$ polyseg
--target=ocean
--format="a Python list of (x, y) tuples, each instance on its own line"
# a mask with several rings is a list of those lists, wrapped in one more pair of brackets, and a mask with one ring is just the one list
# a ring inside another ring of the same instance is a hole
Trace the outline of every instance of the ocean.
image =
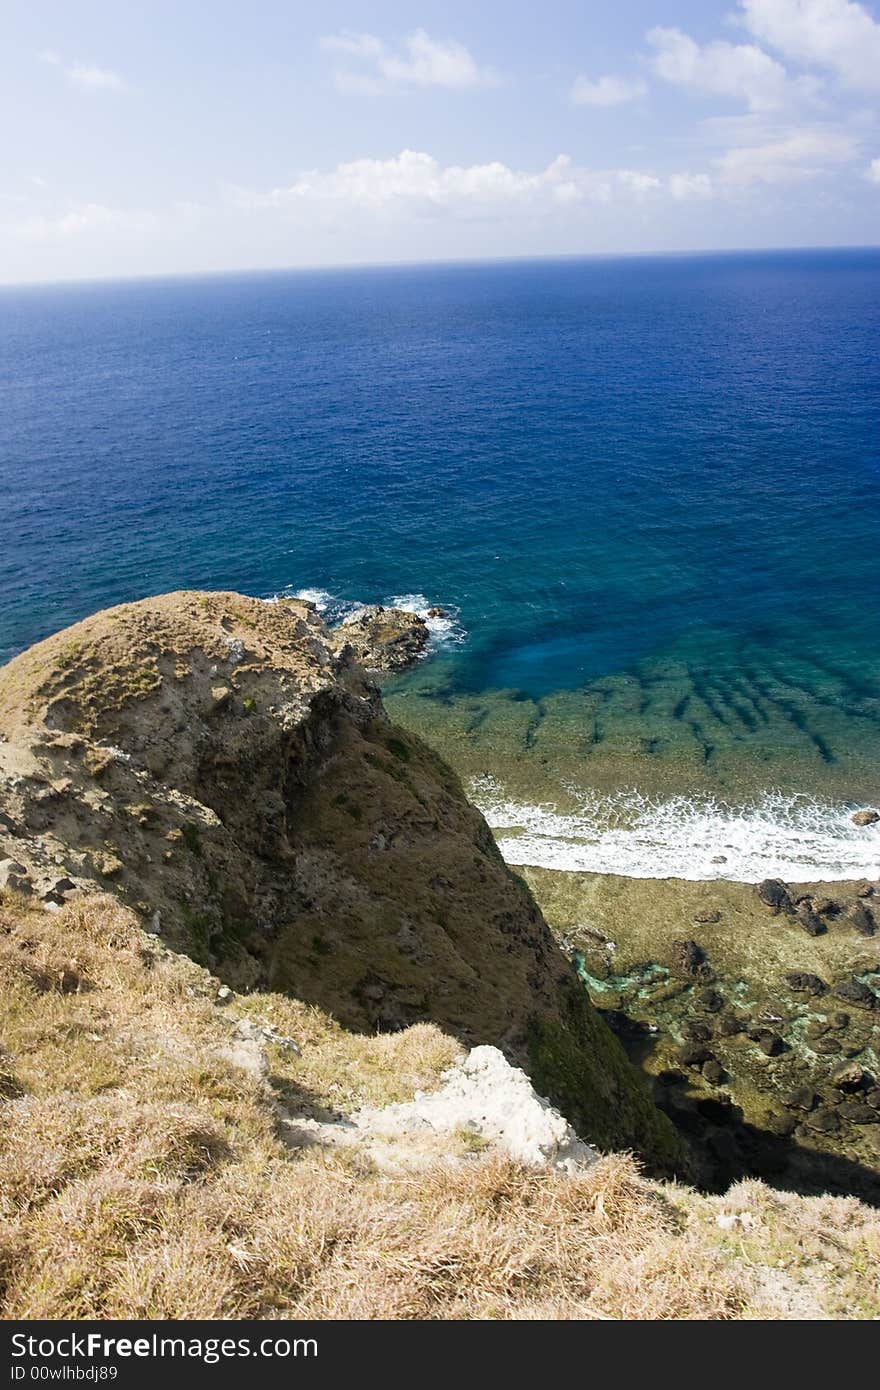
[(843, 250), (497, 263), (280, 273), (0, 290), (0, 660), (99, 607), (174, 588), (228, 588), (266, 597), (308, 593), (331, 619), (360, 601), (441, 607), (430, 660), (386, 688), (390, 711), (434, 741), (461, 772), (513, 862), (650, 876), (846, 878), (880, 873), (880, 832), (851, 825), (851, 811), (880, 799), (880, 336), (880, 250)]

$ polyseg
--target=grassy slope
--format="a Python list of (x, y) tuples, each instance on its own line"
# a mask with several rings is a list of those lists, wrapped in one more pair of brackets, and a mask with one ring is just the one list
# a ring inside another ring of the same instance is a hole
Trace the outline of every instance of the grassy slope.
[[(629, 1156), (612, 1153), (580, 1178), (535, 1171), (449, 1143), (430, 1175), (378, 1173), (355, 1152), (286, 1148), (279, 1139), (276, 1104), (317, 1114), (406, 1098), (418, 1087), (431, 1087), (460, 1045), (429, 1024), (379, 1036), (346, 1032), (319, 1009), (276, 994), (255, 993), (219, 1008), (212, 976), (142, 933), (135, 916), (108, 897), (85, 899), (51, 915), (9, 895), (0, 902), (0, 1114), (0, 1274), (5, 1316), (13, 1318), (310, 1316), (346, 1318), (623, 1318), (878, 1317), (880, 1303), (870, 1271), (880, 1254), (880, 1219), (853, 1199), (799, 1199), (747, 1182), (720, 1199), (645, 1180)], [(227, 1057), (233, 1015), (271, 1024), (298, 1043), (301, 1055), (270, 1045), (268, 1076), (261, 1079)]]

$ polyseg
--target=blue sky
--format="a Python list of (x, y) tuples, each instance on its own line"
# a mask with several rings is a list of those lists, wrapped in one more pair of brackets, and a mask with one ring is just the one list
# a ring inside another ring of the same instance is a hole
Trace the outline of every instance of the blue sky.
[(123, 3), (118, 0), (6, 0), (0, 69), (6, 147), (0, 177), (0, 277), (5, 282), (249, 268), (471, 257), (877, 243), (880, 221), (880, 9), (846, 0), (651, 0), (448, 3), (299, 4), (277, 0)]

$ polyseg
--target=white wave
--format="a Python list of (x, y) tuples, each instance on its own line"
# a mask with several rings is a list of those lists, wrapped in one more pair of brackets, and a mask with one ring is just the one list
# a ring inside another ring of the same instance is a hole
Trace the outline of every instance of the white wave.
[(314, 604), (319, 613), (325, 613), (336, 601), (335, 596), (324, 590), (313, 588), (302, 588), (290, 593), (285, 593), (285, 597), (290, 597)]
[[(439, 645), (462, 644), (466, 639), (467, 635), (459, 620), (459, 613), (457, 609), (433, 603), (420, 593), (395, 595), (387, 600), (387, 605), (415, 614), (424, 620), (434, 642)], [(432, 614), (433, 608), (442, 608), (442, 615)]]
[(610, 873), (639, 878), (726, 879), (753, 883), (772, 876), (794, 881), (876, 878), (880, 875), (880, 828), (852, 825), (853, 805), (823, 803), (811, 797), (768, 793), (750, 806), (734, 807), (710, 798), (679, 796), (662, 800), (645, 797), (636, 791), (624, 791), (609, 797), (586, 795), (575, 813), (563, 814), (549, 806), (529, 805), (510, 800), (494, 780), (484, 777), (473, 786), (472, 795), (489, 822), (504, 857), (510, 864), (580, 872)]
[[(383, 600), (384, 607), (394, 607), (416, 614), (424, 620), (431, 638), (430, 648), (436, 650), (438, 646), (461, 645), (468, 635), (459, 621), (459, 609), (434, 603), (421, 593), (411, 593), (391, 597)], [(342, 598), (326, 590), (312, 587), (295, 588), (287, 586), (266, 601), (271, 602), (293, 598), (313, 604), (331, 628), (369, 605), (359, 601)], [(441, 607), (442, 616), (430, 611)]]
[(269, 603), (287, 599), (296, 599), (313, 604), (320, 615), (331, 626), (335, 626), (351, 613), (365, 606), (357, 602), (342, 598), (326, 590), (309, 587), (295, 589), (290, 585), (268, 599)]

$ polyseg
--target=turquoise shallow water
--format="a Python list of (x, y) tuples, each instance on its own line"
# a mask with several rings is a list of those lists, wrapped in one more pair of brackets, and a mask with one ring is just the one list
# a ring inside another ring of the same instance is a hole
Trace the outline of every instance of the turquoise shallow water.
[(878, 448), (880, 252), (854, 251), (532, 263), (269, 275), (0, 292), (0, 659), (99, 606), (178, 586), (227, 587), (264, 595), (310, 588), (334, 603), (404, 597), (449, 608), (438, 657), (390, 696), (398, 714), (431, 729), (468, 776), (489, 773), (523, 803), (549, 797), (557, 810), (584, 810), (583, 789), (607, 793), (620, 781), (654, 797), (709, 795), (726, 805), (755, 807), (768, 790), (806, 794), (839, 811), (876, 793), (880, 733)]

